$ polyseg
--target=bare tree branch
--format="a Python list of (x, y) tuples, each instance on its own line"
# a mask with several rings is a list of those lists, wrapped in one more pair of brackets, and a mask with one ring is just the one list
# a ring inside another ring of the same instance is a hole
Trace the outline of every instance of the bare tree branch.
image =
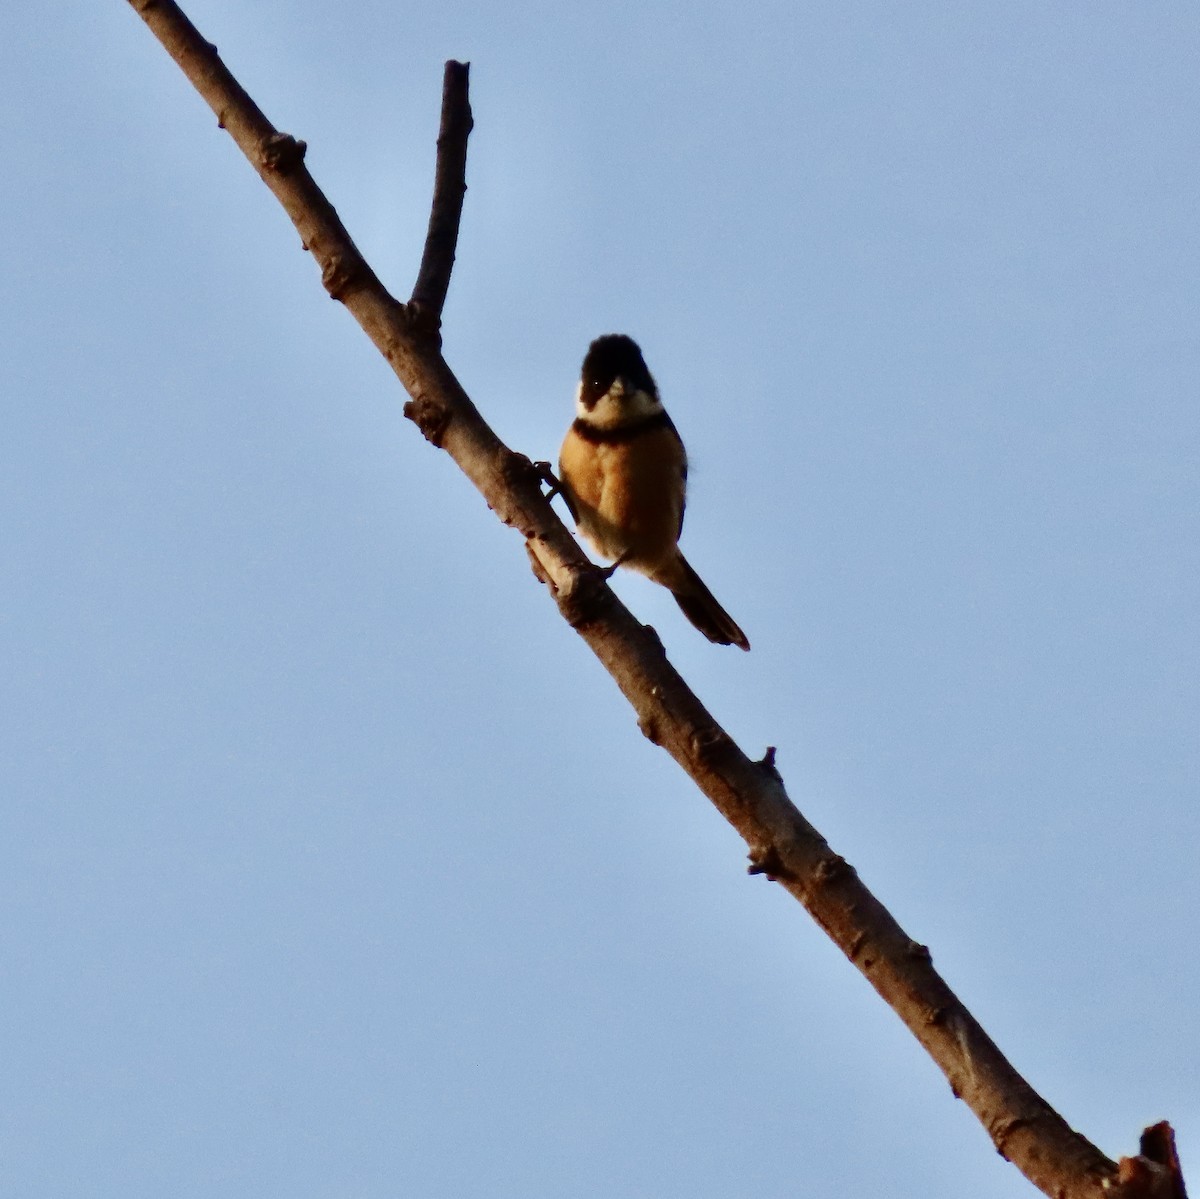
[(438, 137), (434, 192), (426, 240), (417, 280), (409, 305), (414, 324), (439, 339), (441, 317), (454, 264), (462, 208), (466, 190), (465, 180), (467, 143), (473, 124), (468, 94), (470, 65), (451, 60), (445, 64), (440, 128)]
[(527, 458), (508, 449), (483, 420), (442, 358), (436, 333), (453, 263), (463, 194), (467, 134), (471, 124), (465, 65), (447, 63), (434, 200), (425, 251), (412, 301), (406, 307), (389, 295), (352, 242), (335, 211), (303, 166), (304, 143), (276, 131), (172, 0), (129, 0), (216, 114), (292, 220), (319, 265), (325, 288), (346, 306), (390, 364), (411, 398), (404, 410), (431, 443), (449, 453), (504, 523), (521, 532), (536, 570), (567, 620), (587, 642), (635, 709), (642, 734), (671, 753), (749, 846), (750, 871), (777, 882), (799, 901), (900, 1017), (984, 1126), (998, 1150), (1047, 1195), (1063, 1199), (1184, 1199), (1169, 1125), (1146, 1131), (1140, 1155), (1117, 1165), (1073, 1129), (1020, 1076), (936, 972), (928, 949), (908, 936), (842, 857), (835, 854), (788, 798), (771, 749), (761, 761), (752, 761), (721, 728), (672, 667), (654, 630), (640, 624), (618, 600), (542, 496), (538, 472)]

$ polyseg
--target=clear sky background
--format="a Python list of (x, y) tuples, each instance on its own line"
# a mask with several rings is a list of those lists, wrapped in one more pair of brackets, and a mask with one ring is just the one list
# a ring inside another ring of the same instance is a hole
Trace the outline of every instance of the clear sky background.
[[(359, 329), (326, 295), (289, 222), (177, 69), (123, 1), (11, 6), (0, 51), (0, 259), (7, 298), (0, 328), (0, 737), (0, 1194), (6, 1196), (549, 1199), (847, 1196), (1014, 1199), (1033, 1195), (898, 1021), (784, 892), (745, 874), (744, 845), (660, 751), (531, 576), (521, 544), (402, 416), (403, 393)], [(446, 314), (446, 357), (502, 438), (535, 458), (556, 455), (587, 341), (610, 330), (638, 338), (694, 460), (685, 551), (754, 642), (750, 655), (708, 645), (652, 584), (618, 577), (617, 589), (748, 753), (774, 743), (793, 799), (888, 905), (1030, 1082), (1109, 1155), (1132, 1152), (1145, 1123), (1173, 1120), (1193, 1187), (1200, 1186), (1200, 809), (1200, 337), (1197, 332), (1200, 11), (1162, 2), (539, 4), (188, 0), (189, 13), (277, 126), (309, 142), (308, 163), (379, 274), (402, 297), (412, 286), (427, 218), (443, 60), (471, 59), (475, 123), (459, 261)]]

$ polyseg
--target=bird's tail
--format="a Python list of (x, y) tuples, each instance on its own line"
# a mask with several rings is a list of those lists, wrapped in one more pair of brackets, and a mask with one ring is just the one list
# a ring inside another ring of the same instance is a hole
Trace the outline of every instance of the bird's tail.
[(678, 567), (672, 572), (673, 577), (668, 585), (681, 609), (690, 622), (712, 642), (723, 645), (732, 644), (746, 651), (750, 649), (749, 641), (741, 629), (719, 603), (680, 552), (677, 559)]

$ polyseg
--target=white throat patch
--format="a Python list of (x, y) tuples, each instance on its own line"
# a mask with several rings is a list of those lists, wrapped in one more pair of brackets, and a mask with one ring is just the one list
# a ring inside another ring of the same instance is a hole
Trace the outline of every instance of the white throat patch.
[(663, 408), (660, 400), (653, 394), (640, 389), (628, 393), (619, 381), (615, 382), (603, 396), (589, 409), (582, 400), (582, 380), (577, 388), (576, 415), (583, 423), (598, 429), (609, 430), (632, 424), (637, 424), (661, 412)]

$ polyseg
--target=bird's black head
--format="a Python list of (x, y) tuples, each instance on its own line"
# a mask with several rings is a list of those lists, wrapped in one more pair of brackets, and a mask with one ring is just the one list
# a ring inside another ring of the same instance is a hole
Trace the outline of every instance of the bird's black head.
[(580, 392), (580, 400), (589, 410), (607, 393), (616, 379), (623, 379), (629, 392), (643, 392), (657, 399), (657, 388), (637, 344), (627, 335), (609, 334), (600, 337), (591, 343), (582, 365)]

